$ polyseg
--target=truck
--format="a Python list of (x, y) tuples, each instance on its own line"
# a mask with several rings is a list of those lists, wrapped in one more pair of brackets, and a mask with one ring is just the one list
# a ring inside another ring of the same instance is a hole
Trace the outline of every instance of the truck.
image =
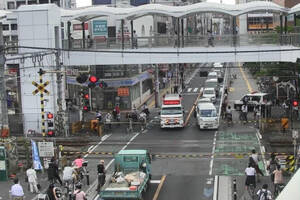
[(184, 109), (181, 102), (181, 96), (178, 94), (167, 94), (164, 98), (163, 100), (161, 109), (160, 114), (160, 124), (161, 128), (183, 128), (184, 126)]
[(143, 191), (145, 193), (150, 182), (151, 176), (151, 158), (150, 153), (146, 150), (120, 150), (114, 157), (114, 173), (106, 178), (106, 182), (101, 189), (100, 194), (99, 193), (100, 198), (105, 200), (110, 199), (136, 199), (143, 200)]

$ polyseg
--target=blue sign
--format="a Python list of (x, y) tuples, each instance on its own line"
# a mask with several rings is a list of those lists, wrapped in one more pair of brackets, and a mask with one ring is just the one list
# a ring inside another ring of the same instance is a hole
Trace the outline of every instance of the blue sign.
[(111, 4), (111, 0), (93, 0), (92, 3), (92, 5), (102, 5)]
[(107, 36), (107, 21), (105, 20), (94, 20), (93, 23), (93, 35), (96, 36)]
[(43, 168), (41, 164), (40, 158), (38, 152), (37, 146), (35, 141), (33, 140), (31, 140), (32, 149), (32, 153), (33, 165), (35, 170), (42, 170)]
[(151, 2), (148, 0), (130, 0), (130, 5), (134, 6), (138, 6), (146, 4), (149, 4)]

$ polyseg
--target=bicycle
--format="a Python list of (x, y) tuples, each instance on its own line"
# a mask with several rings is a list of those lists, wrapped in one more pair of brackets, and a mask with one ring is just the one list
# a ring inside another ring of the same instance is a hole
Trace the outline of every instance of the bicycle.
[(282, 183), (280, 184), (275, 184), (274, 195), (274, 197), (277, 197), (281, 192), (283, 190), (285, 186), (286, 185)]
[(255, 196), (255, 187), (253, 183), (249, 184), (249, 186), (247, 188), (248, 193), (250, 196), (252, 200), (254, 200)]

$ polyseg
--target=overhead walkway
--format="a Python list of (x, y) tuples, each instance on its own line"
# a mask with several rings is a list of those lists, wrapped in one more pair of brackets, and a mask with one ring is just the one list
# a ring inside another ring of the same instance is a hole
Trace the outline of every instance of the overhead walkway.
[(279, 37), (279, 34), (261, 34), (257, 35), (235, 35), (215, 36), (213, 42), (213, 46), (208, 46), (208, 37), (182, 37), (177, 40), (171, 37), (139, 37), (137, 40), (138, 48), (134, 48), (134, 44), (129, 39), (123, 42), (116, 38), (105, 41), (86, 41), (88, 48), (82, 48), (82, 40), (74, 40), (70, 47), (65, 43), (64, 48), (71, 51), (66, 51), (68, 55), (64, 61), (65, 65), (73, 66), (80, 65), (110, 65), (133, 64), (151, 64), (176, 63), (233, 62), (296, 62), (300, 52), (299, 44), (300, 38), (298, 34), (288, 35)]

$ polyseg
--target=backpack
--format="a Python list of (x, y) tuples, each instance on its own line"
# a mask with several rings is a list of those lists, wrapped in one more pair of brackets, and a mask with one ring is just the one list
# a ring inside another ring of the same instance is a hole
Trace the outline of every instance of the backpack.
[(270, 162), (269, 169), (268, 169), (271, 173), (275, 170), (276, 170), (277, 165), (278, 165), (276, 161), (275, 160), (271, 160)]
[(258, 196), (257, 200), (269, 200), (268, 195), (268, 191), (264, 191), (260, 190), (260, 192)]

